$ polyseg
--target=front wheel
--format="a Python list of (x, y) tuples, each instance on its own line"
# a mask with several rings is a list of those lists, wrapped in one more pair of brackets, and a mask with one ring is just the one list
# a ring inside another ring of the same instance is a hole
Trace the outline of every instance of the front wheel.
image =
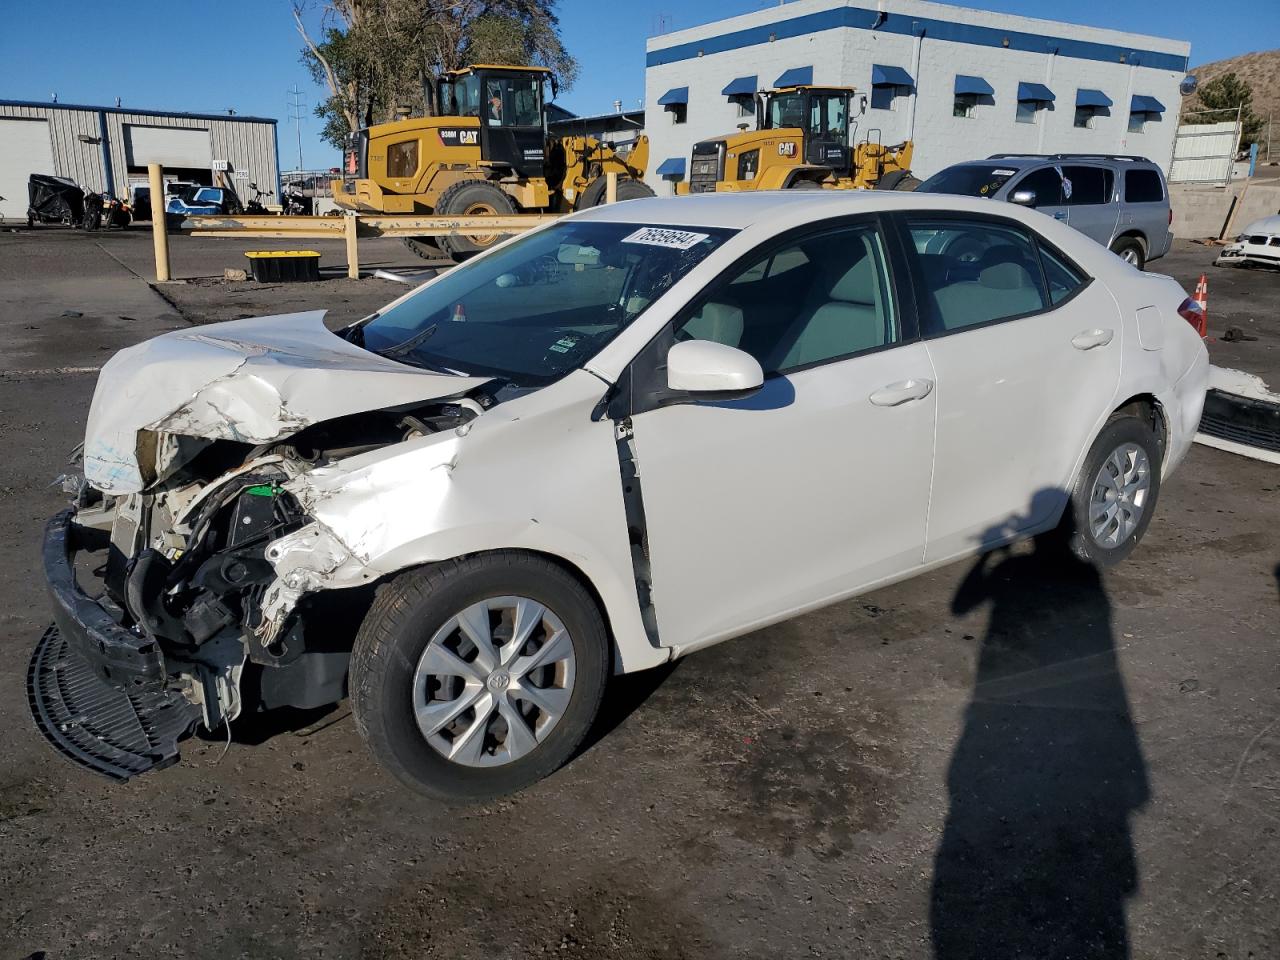
[(1130, 554), (1144, 535), (1153, 515), (1160, 488), (1161, 449), (1152, 428), (1136, 416), (1116, 413), (1106, 424), (1091, 448), (1074, 485), (1065, 523), (1069, 526), (1069, 542), (1072, 552), (1082, 560), (1103, 568), (1118, 564)]
[[(616, 202), (629, 200), (655, 197), (654, 191), (645, 183), (628, 177), (619, 177), (616, 189)], [(594, 180), (583, 190), (577, 208), (582, 209), (603, 204), (607, 193), (607, 176), (601, 175)]]
[[(463, 180), (452, 185), (442, 193), (434, 213), (439, 216), (458, 217), (476, 217), (509, 216), (516, 212), (515, 204), (510, 197), (497, 186), (482, 180)], [(456, 232), (438, 238), (439, 246), (452, 258), (459, 261), (479, 253), (508, 238), (511, 234), (491, 233), (464, 234)]]
[(440, 800), (481, 800), (519, 790), (556, 771), (580, 745), (599, 709), (609, 666), (607, 635), (599, 609), (582, 585), (563, 569), (543, 558), (517, 552), (502, 552), (466, 558), (403, 574), (381, 590), (357, 636), (351, 662), (351, 695), (356, 725), (377, 759), (411, 789)]

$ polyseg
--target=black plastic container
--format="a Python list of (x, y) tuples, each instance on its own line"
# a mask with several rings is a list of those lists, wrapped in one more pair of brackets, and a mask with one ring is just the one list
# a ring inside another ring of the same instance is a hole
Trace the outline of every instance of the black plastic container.
[(315, 281), (320, 280), (319, 269), (320, 253), (315, 251), (253, 251), (245, 254), (250, 263), (250, 272), (253, 279), (260, 282), (292, 282)]

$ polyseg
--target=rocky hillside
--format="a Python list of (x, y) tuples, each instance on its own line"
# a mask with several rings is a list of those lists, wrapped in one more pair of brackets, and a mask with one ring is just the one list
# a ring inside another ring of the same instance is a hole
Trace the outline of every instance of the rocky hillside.
[[(1280, 125), (1280, 49), (1246, 54), (1192, 68), (1190, 73), (1197, 77), (1201, 86), (1222, 74), (1233, 72), (1252, 87), (1254, 112), (1265, 120), (1269, 114), (1274, 113)], [(1183, 102), (1184, 112), (1201, 108), (1198, 98), (1193, 96)]]

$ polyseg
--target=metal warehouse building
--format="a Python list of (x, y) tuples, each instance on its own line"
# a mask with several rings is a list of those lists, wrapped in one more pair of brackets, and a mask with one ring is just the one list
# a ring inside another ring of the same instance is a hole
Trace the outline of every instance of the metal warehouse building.
[(1146, 155), (1168, 170), (1190, 50), (1186, 42), (975, 10), (918, 0), (802, 0), (653, 38), (646, 45), (646, 130), (652, 142), (651, 184), (683, 179), (693, 143), (754, 121), (750, 103), (755, 90), (804, 82), (857, 88), (854, 140), (915, 141), (913, 172), (924, 178), (952, 163), (1000, 152), (1101, 152)]
[(126, 197), (130, 184), (147, 182), (147, 163), (160, 162), (166, 167), (166, 177), (212, 185), (220, 171), (244, 198), (250, 181), (278, 194), (279, 168), (275, 119), (238, 116), (166, 112), (118, 108), (0, 100), (0, 218), (26, 219), (28, 175), (36, 172), (68, 177), (86, 188)]

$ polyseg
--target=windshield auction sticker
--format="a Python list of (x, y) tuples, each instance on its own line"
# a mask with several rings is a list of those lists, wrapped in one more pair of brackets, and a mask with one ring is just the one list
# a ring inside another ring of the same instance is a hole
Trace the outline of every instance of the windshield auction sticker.
[(621, 242), (643, 244), (681, 250), (688, 250), (700, 242), (709, 238), (708, 234), (661, 228), (649, 227), (643, 228), (624, 238)]

